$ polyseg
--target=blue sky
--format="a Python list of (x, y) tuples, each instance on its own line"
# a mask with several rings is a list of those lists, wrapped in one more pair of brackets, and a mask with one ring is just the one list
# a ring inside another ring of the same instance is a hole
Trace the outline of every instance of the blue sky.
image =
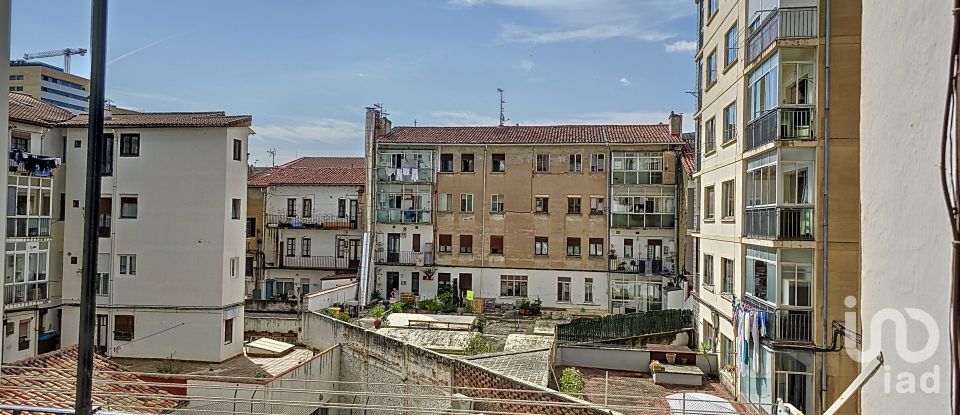
[[(251, 160), (269, 166), (268, 148), (276, 148), (278, 163), (306, 155), (361, 155), (364, 107), (382, 102), (395, 125), (496, 125), (498, 117), (497, 87), (506, 89), (506, 112), (510, 122), (523, 124), (664, 122), (670, 110), (692, 115), (694, 74), (692, 61), (696, 6), (689, 0), (364, 0), (282, 1), (226, 0), (112, 0), (109, 14), (107, 96), (119, 105), (146, 111), (189, 111), (216, 110), (253, 115), (255, 135), (250, 146)], [(89, 45), (89, 2), (68, 0), (13, 0), (12, 57), (28, 52)], [(89, 57), (74, 57), (72, 72), (85, 76), (89, 71)], [(51, 58), (44, 61), (60, 66), (63, 59)], [(684, 129), (693, 129), (688, 117)]]

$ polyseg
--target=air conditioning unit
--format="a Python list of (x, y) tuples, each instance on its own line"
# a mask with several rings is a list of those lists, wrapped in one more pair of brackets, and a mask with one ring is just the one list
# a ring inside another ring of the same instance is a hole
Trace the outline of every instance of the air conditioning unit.
[(464, 395), (460, 394), (454, 394), (451, 398), (451, 409), (455, 411), (472, 411), (474, 408), (474, 403), (473, 399)]

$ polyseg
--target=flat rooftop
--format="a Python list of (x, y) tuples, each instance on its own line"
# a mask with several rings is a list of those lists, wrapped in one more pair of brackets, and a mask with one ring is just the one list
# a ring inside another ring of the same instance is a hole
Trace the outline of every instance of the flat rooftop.
[(122, 366), (129, 371), (141, 373), (161, 373), (158, 369), (161, 365), (172, 365), (179, 373), (162, 373), (166, 375), (189, 375), (231, 377), (237, 378), (244, 377), (273, 377), (281, 374), (303, 363), (312, 358), (314, 354), (311, 350), (297, 347), (288, 354), (278, 357), (251, 357), (244, 355), (239, 355), (220, 363), (213, 363), (190, 361), (176, 361), (168, 362), (164, 359), (112, 358), (110, 360)]
[[(637, 415), (655, 413), (671, 414), (667, 396), (686, 392), (705, 393), (725, 399), (733, 406), (738, 413), (750, 413), (747, 407), (734, 401), (733, 396), (718, 382), (706, 381), (704, 385), (699, 387), (679, 385), (659, 385), (654, 383), (650, 375), (637, 372), (623, 371), (608, 371), (600, 369), (578, 368), (584, 377), (584, 400), (599, 404), (604, 404), (605, 390), (607, 395), (607, 403), (612, 406), (620, 406), (613, 409), (625, 415)], [(609, 375), (609, 389), (605, 389), (606, 375)], [(560, 374), (565, 367), (556, 367), (556, 374)]]

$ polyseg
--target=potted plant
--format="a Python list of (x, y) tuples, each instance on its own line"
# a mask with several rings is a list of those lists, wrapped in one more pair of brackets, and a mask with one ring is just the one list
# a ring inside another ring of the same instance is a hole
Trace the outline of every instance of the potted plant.
[(653, 360), (649, 365), (649, 367), (652, 373), (662, 372), (665, 371), (665, 367), (657, 360)]
[(375, 319), (373, 323), (375, 328), (375, 329), (379, 329), (383, 323), (382, 319), (386, 313), (386, 308), (382, 304), (378, 304), (370, 309), (370, 313)]
[(676, 353), (666, 353), (666, 356), (665, 354), (668, 363), (670, 364), (674, 364), (676, 363), (677, 355)]

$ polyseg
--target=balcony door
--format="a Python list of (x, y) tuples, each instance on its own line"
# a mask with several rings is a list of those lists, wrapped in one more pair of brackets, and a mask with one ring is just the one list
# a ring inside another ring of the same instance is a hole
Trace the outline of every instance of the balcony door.
[(647, 249), (647, 258), (651, 267), (651, 272), (655, 274), (663, 272), (663, 241), (659, 239), (648, 240)]
[(387, 263), (395, 263), (399, 262), (400, 252), (400, 234), (396, 233), (389, 233), (387, 236)]
[(96, 316), (96, 346), (97, 352), (102, 354), (106, 353), (107, 345), (107, 338), (108, 330), (107, 332), (108, 322), (108, 315), (98, 314)]
[(361, 251), (361, 246), (360, 248), (361, 240), (359, 239), (350, 239), (348, 249), (348, 267), (352, 269), (358, 269), (359, 267)]
[(351, 229), (356, 229), (358, 220), (358, 201), (353, 199), (349, 200), (349, 223)]

